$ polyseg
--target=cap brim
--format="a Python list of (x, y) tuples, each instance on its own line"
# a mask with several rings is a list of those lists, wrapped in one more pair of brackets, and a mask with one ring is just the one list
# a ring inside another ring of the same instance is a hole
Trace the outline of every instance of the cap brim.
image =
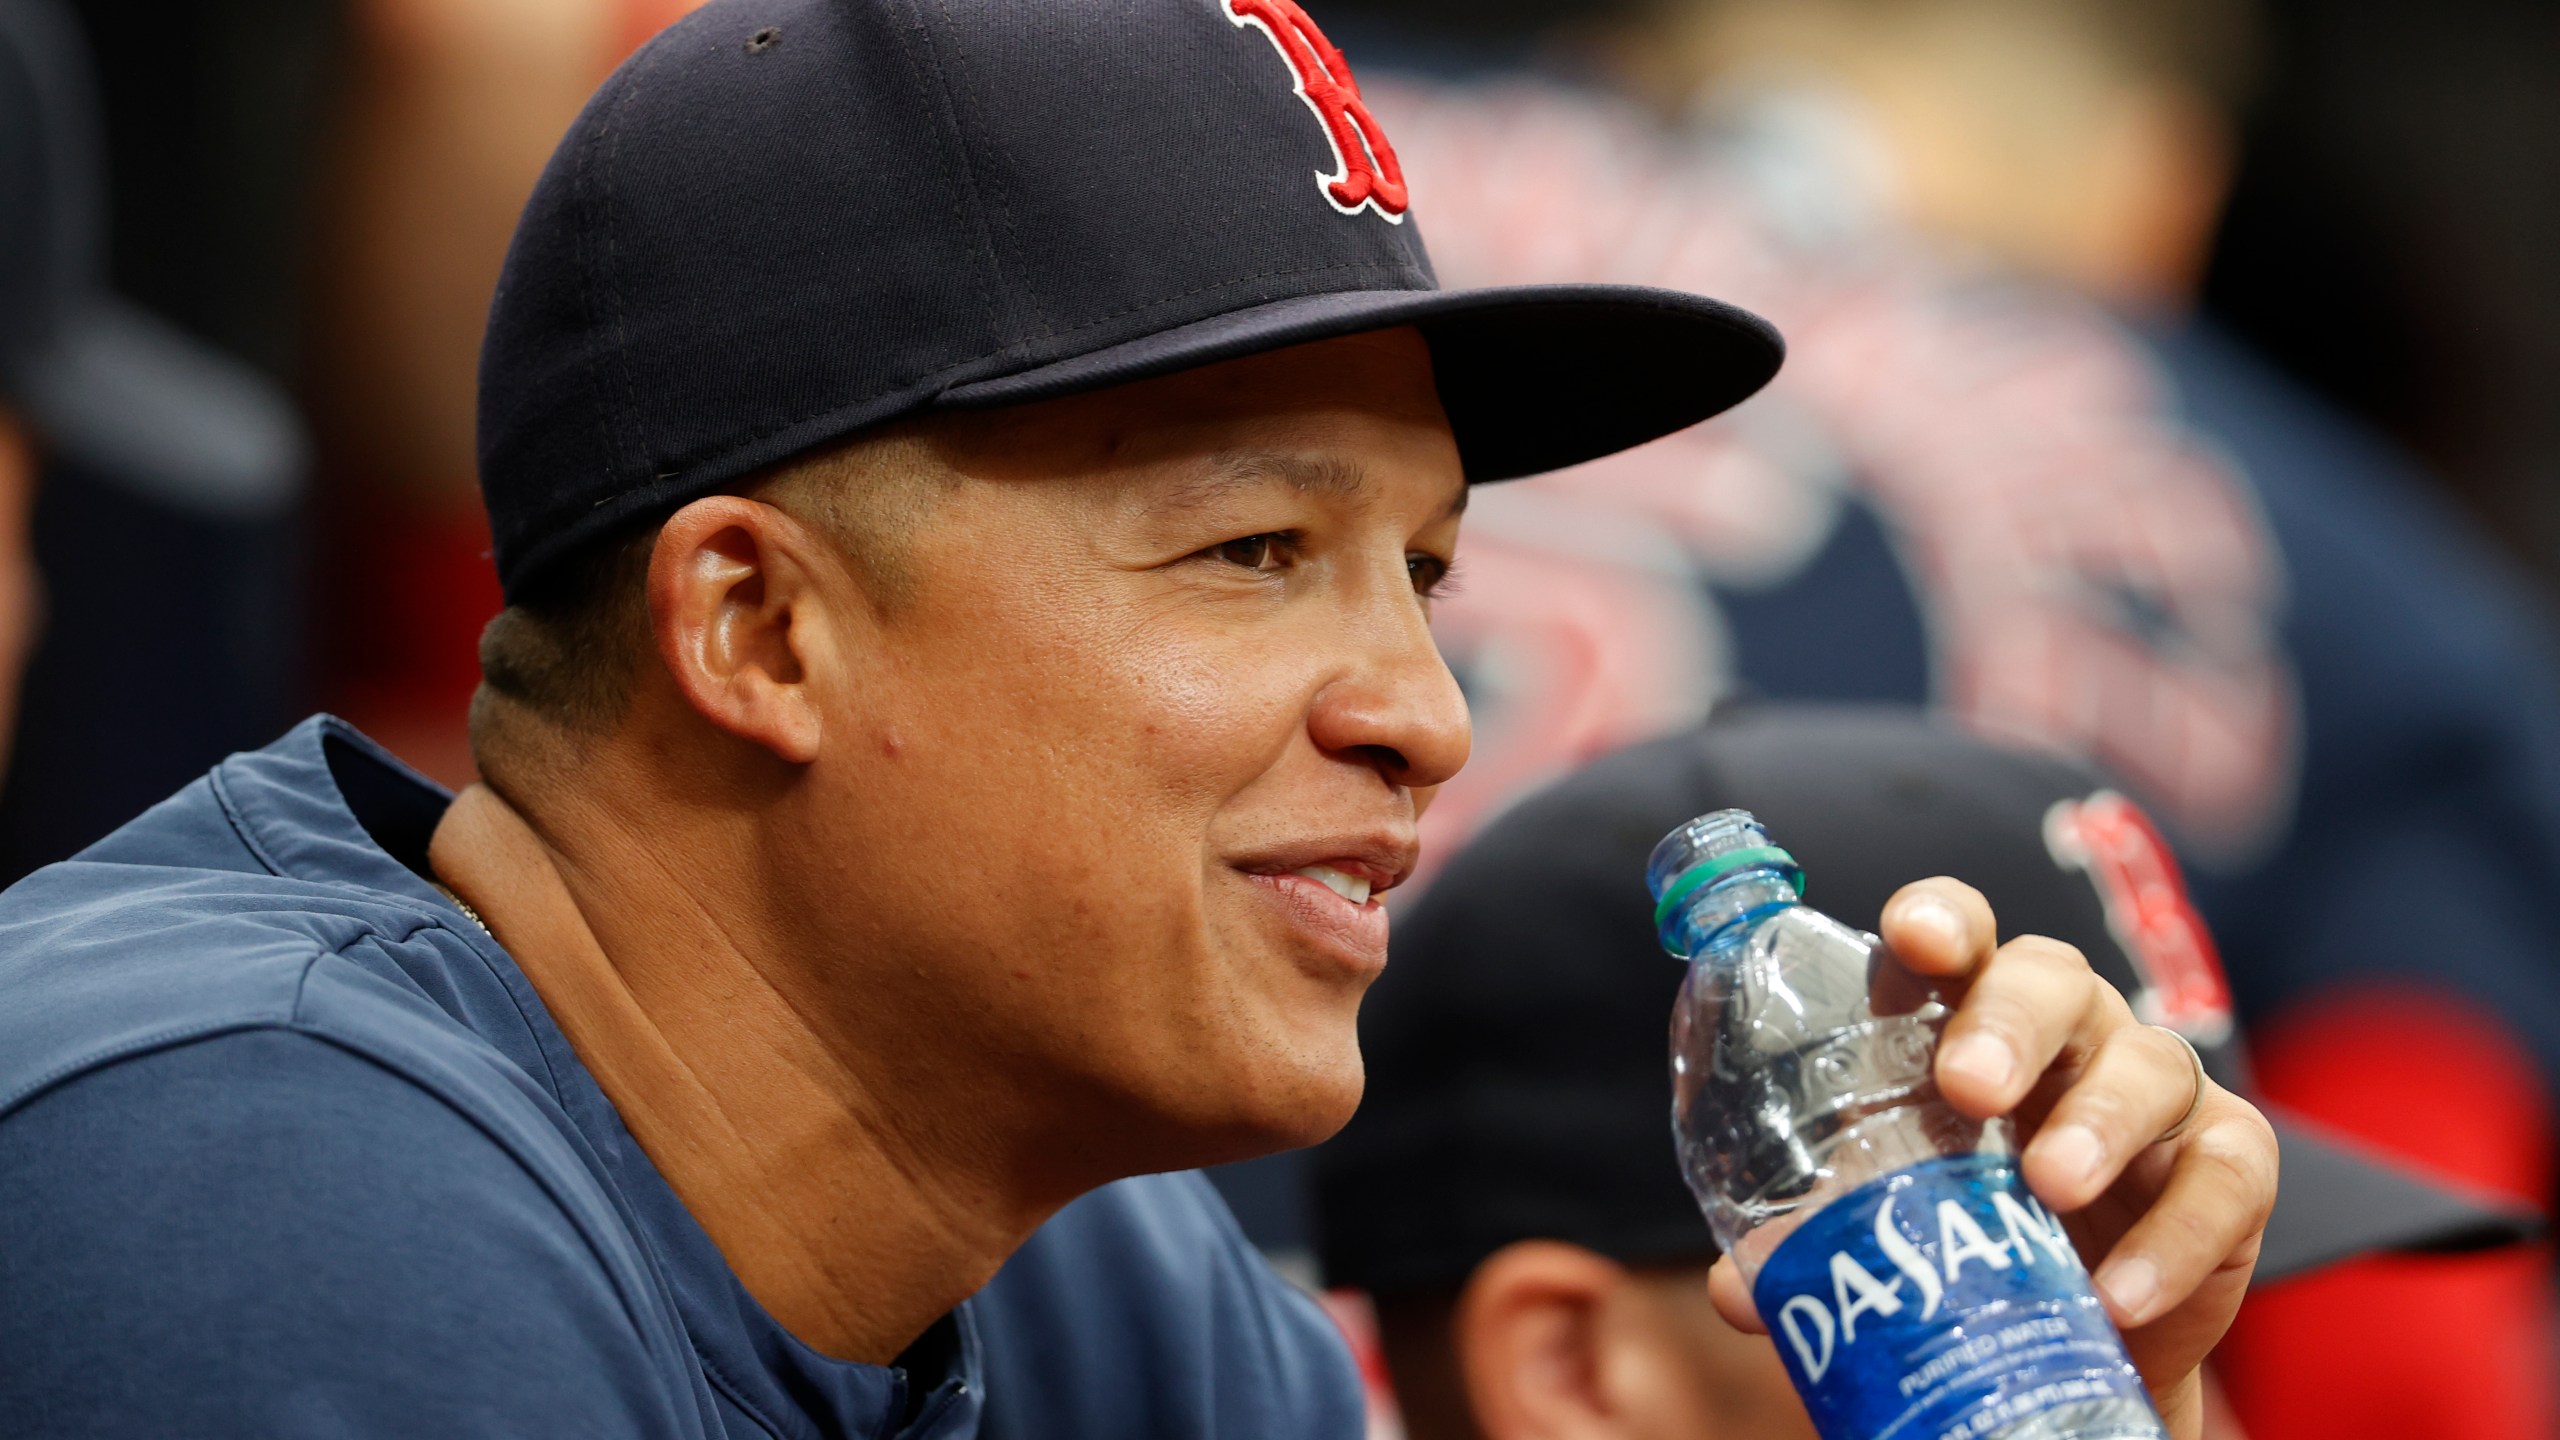
[(953, 408), (999, 407), (1078, 393), (1317, 340), (1402, 326), (1419, 328), (1430, 348), (1440, 395), (1470, 481), (1500, 480), (1558, 469), (1608, 455), (1693, 425), (1750, 397), (1778, 371), (1785, 350), (1775, 328), (1751, 313), (1698, 295), (1632, 286), (1556, 285), (1473, 290), (1343, 292), (1270, 302), (1017, 373), (952, 387), (935, 404)]
[(2267, 1224), (2255, 1277), (2264, 1283), (2369, 1252), (2453, 1253), (2496, 1247), (2535, 1238), (2543, 1229), (2543, 1219), (2527, 1206), (2431, 1176), (2406, 1162), (2385, 1158), (2274, 1106), (2262, 1106), (2278, 1136), (2282, 1170), (2276, 1201)]
[(71, 307), (45, 343), (13, 366), (8, 393), (50, 451), (104, 481), (183, 510), (229, 518), (262, 518), (282, 512), (298, 498), (305, 471), (305, 445), (299, 422), (278, 393), (248, 370), (153, 317), (110, 296), (94, 296)]

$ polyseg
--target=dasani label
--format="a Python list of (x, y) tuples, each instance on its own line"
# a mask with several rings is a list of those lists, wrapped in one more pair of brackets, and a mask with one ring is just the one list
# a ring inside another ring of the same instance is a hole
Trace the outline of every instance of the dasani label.
[(1986, 1437), (2079, 1434), (2075, 1420), (2134, 1404), (2148, 1418), (2146, 1393), (2059, 1222), (2026, 1190), (2010, 1157), (1970, 1155), (1932, 1160), (1868, 1183), (1827, 1205), (1774, 1250), (1753, 1287), (1756, 1302), (1824, 1440), (1982, 1440)]

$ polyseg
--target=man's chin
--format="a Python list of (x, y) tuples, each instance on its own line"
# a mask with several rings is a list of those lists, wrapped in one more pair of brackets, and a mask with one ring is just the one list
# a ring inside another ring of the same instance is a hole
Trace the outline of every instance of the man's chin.
[(1257, 1155), (1308, 1147), (1329, 1140), (1350, 1121), (1364, 1090), (1364, 1077), (1355, 1062), (1347, 1082), (1337, 1078), (1309, 1086), (1309, 1093), (1284, 1113), (1272, 1116), (1260, 1133)]
[(1155, 1168), (1186, 1169), (1233, 1163), (1314, 1145), (1329, 1139), (1349, 1121), (1361, 1098), (1365, 1078), (1355, 1049), (1346, 1062), (1321, 1066), (1298, 1066), (1276, 1075), (1264, 1070), (1227, 1089), (1226, 1103), (1210, 1105), (1211, 1089), (1202, 1085), (1176, 1101), (1177, 1113), (1171, 1117), (1175, 1145), (1184, 1153)]

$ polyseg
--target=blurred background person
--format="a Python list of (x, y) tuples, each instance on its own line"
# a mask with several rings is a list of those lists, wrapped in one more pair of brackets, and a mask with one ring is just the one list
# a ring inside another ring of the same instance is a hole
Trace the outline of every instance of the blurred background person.
[(2550, 585), (2560, 577), (2560, 316), (2560, 188), (2543, 182), (2560, 152), (2560, 29), (2542, 0), (2267, 0), (2275, 31), (2269, 82), (2251, 115), (2236, 187), (2204, 286), (2206, 307), (2290, 371), (2414, 447), (2440, 482)]
[[(1991, 745), (1902, 708), (1739, 705), (1702, 728), (1614, 754), (1523, 801), (1490, 826), (1399, 921), (1394, 960), (1362, 1009), (1370, 1087), (1351, 1125), (1315, 1153), (1319, 1245), (1326, 1279), (1372, 1295), (1383, 1384), (1410, 1440), (1769, 1440), (1814, 1434), (1768, 1338), (1734, 1332), (1707, 1299), (1706, 1271), (1717, 1252), (1665, 1142), (1665, 1021), (1688, 967), (1662, 953), (1638, 877), (1658, 837), (1700, 813), (1747, 808), (1804, 864), (1810, 904), (1871, 930), (1905, 873), (1971, 874), (2007, 924), (2076, 944), (2124, 994), (2178, 1015), (2218, 1078), (2248, 1083), (2209, 934), (2186, 900), (2175, 863), (2141, 812), (2080, 765)], [(2286, 1170), (2258, 1264), (2259, 1281), (2278, 1281), (2370, 1249), (2469, 1249), (2513, 1243), (2533, 1222), (2521, 1207), (2446, 1187), (2328, 1140), (2319, 1128), (2273, 1108)], [(2443, 1395), (2425, 1410), (2391, 1416), (2396, 1433), (2477, 1436), (2541, 1433), (2497, 1391)], [(2476, 1315), (2461, 1343), (2500, 1351), (2502, 1368), (2538, 1374), (2553, 1315), (2535, 1308)], [(2236, 1440), (2243, 1430), (2224, 1412), (2209, 1433)]]
[(252, 373), (114, 294), (106, 284), (105, 184), (88, 60), (74, 20), (50, 0), (0, 0), (0, 733), (10, 737), (0, 801), (0, 883), (67, 855), (231, 750), (264, 742), (298, 704), (301, 660), (297, 517), (305, 460), (302, 430), (283, 396)]
[(481, 333), (514, 221), (558, 139), (613, 66), (698, 0), (351, 0), (352, 84), (322, 194), (308, 387), (333, 483), (319, 523), (328, 541), (318, 573), (322, 701), (437, 778), (457, 785), (472, 775), (462, 723), (478, 675), (477, 635), (501, 607), (478, 490), (473, 408)]
[(92, 35), (113, 38), (101, 57), (116, 206), (126, 218), (112, 253), (116, 278), (191, 331), (246, 357), (303, 403), (316, 444), (308, 555), (272, 568), (291, 604), (281, 630), (301, 668), (294, 714), (315, 704), (343, 712), (426, 771), (455, 784), (471, 776), (462, 730), (481, 627), (499, 608), (478, 501), (471, 401), (481, 333), (510, 229), (543, 161), (601, 79), (645, 39), (693, 8), (693, 0), (68, 0)]
[[(2268, 1095), (2444, 1173), (2542, 1206), (2550, 1188), (2549, 1094), (2560, 1069), (2560, 692), (2529, 600), (2509, 568), (2390, 448), (2289, 384), (2193, 314), (2258, 58), (2254, 13), (2236, 0), (1679, 0), (1631, 11), (1553, 6), (1594, 89), (1479, 65), (1415, 27), (1363, 50), (1368, 98), (1400, 150), (1446, 280), (1467, 284), (1575, 278), (1725, 286), (1787, 330), (1789, 369), (1744, 412), (1615, 460), (1489, 496), (1472, 513), (1463, 585), (1434, 623), (1476, 706), (1477, 755), (1432, 811), (1430, 853), (1444, 857), (1527, 788), (1608, 749), (1693, 722), (1725, 695), (1924, 704), (1972, 729), (2085, 760), (2120, 778), (2173, 835), (2223, 949)], [(2411, 1332), (2452, 1336), (2550, 1283), (2542, 1258), (2456, 1269), (2372, 1263), (2263, 1293), (2228, 1347), (2235, 1398), (2254, 1422), (2389, 1434), (2397, 1389), (2503, 1387), (2518, 1414), (2542, 1414), (2547, 1374), (2490, 1373), (2485, 1349), (2425, 1353), (2360, 1317), (2398, 1314)], [(2423, 946), (2405, 938), (2413, 894), (2439, 897)]]
[[(2405, 961), (2310, 924), (2310, 895), (2371, 893), (2372, 837), (2435, 826), (2503, 930), (2426, 978), (2508, 1015), (2548, 1062), (2560, 1049), (2544, 900), (2560, 868), (2560, 713), (2539, 632), (2491, 554), (2388, 451), (2303, 398), (2184, 312), (2231, 161), (2218, 103), (2237, 97), (2248, 53), (2229, 0), (2134, 5), (2110, 0), (1676, 0), (1657, 26), (1614, 46), (1646, 63), (1629, 88), (1684, 96), (1676, 129), (1583, 93), (1530, 85), (1370, 86), (1419, 184), (1432, 187), (1444, 269), (1463, 276), (1723, 274), (1794, 323), (1789, 374), (1747, 415), (1511, 495), (1479, 517), (1472, 587), (1442, 613), (1443, 639), (1479, 675), (1480, 765), (1450, 790), (1433, 819), (1454, 840), (1538, 775), (1692, 718), (1725, 693), (1931, 703), (1987, 733), (2023, 736), (2100, 763), (2138, 788), (2197, 862), (2204, 902), (2239, 960), (2242, 1014), (2263, 1022), (2301, 990), (2365, 967), (2405, 979)], [(1562, 524), (1566, 496), (1621, 523)]]

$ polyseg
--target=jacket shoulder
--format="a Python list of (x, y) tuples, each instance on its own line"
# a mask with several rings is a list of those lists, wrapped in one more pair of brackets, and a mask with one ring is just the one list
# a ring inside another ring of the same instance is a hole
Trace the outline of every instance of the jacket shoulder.
[(489, 1116), (323, 1035), (272, 1028), (228, 1031), (90, 1067), (0, 1118), (0, 1212), (10, 1216), (11, 1243), (0, 1248), (0, 1347), (0, 1409), (89, 1435), (335, 1433), (394, 1436), (521, 1432), (669, 1436), (699, 1433), (687, 1349), (629, 1234), (582, 1192), (577, 1169), (490, 1126)]

